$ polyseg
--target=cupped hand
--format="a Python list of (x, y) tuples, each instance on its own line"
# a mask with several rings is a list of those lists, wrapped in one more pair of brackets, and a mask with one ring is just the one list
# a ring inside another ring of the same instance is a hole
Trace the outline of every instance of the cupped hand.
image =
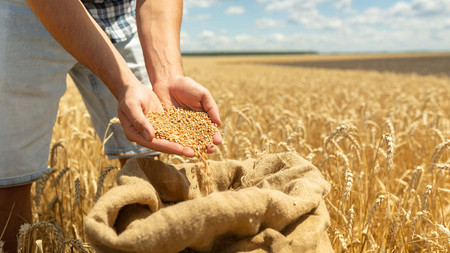
[(140, 145), (151, 149), (157, 151), (192, 157), (194, 156), (194, 151), (190, 148), (184, 147), (180, 144), (161, 139), (155, 138), (155, 132), (151, 124), (145, 116), (148, 112), (153, 111), (159, 112), (163, 111), (162, 105), (154, 92), (144, 85), (140, 84), (126, 86), (118, 98), (118, 116), (121, 122), (125, 135), (129, 140), (137, 143)]
[[(174, 106), (197, 111), (202, 111), (207, 113), (213, 123), (216, 123), (219, 127), (221, 123), (218, 107), (212, 95), (209, 90), (191, 78), (184, 76), (179, 76), (163, 81), (158, 81), (153, 84), (153, 90), (160, 100), (167, 106)], [(207, 148), (207, 152), (212, 153), (215, 149), (214, 145), (218, 145), (222, 143), (222, 137), (219, 131), (213, 135), (213, 145)]]

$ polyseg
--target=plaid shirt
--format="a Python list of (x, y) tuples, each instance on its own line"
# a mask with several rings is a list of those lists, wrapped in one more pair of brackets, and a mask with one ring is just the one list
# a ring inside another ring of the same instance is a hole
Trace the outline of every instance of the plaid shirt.
[(133, 36), (137, 31), (135, 15), (136, 0), (81, 0), (90, 14), (99, 25), (106, 33), (113, 43), (125, 41)]

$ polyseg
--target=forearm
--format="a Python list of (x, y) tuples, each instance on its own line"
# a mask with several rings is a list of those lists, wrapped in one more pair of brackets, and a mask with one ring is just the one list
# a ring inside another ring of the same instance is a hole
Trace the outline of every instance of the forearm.
[(170, 79), (175, 77), (184, 75), (181, 58), (180, 49), (180, 30), (182, 17), (183, 5), (182, 0), (138, 0), (136, 11), (139, 36), (141, 41), (147, 69), (152, 84)]
[(79, 0), (27, 0), (28, 5), (54, 38), (72, 55), (79, 61), (94, 72), (108, 87), (117, 99), (124, 87), (133, 83), (137, 80), (127, 65), (125, 61), (101, 29), (92, 18)]

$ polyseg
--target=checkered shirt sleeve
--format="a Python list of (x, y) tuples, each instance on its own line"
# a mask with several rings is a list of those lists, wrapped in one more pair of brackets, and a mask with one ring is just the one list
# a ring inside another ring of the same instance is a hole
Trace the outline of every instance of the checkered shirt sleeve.
[(136, 0), (84, 0), (82, 1), (86, 8), (93, 18), (106, 33), (107, 35), (113, 43), (122, 42), (132, 37), (137, 31), (135, 15)]

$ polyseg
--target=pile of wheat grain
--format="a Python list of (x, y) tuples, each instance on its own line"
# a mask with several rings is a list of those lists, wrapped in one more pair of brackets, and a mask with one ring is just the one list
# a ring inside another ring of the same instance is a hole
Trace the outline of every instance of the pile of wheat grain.
[(151, 122), (154, 129), (156, 138), (164, 139), (173, 142), (178, 143), (185, 147), (193, 148), (196, 157), (202, 161), (204, 166), (203, 168), (196, 168), (200, 170), (198, 174), (202, 177), (200, 181), (200, 187), (202, 190), (204, 196), (211, 192), (212, 180), (212, 172), (207, 160), (207, 150), (213, 143), (213, 135), (218, 131), (217, 124), (212, 123), (208, 115), (204, 112), (199, 112), (176, 107), (172, 106), (168, 107), (163, 104), (164, 112), (151, 112), (146, 115), (147, 119)]
[[(450, 246), (450, 151), (450, 78), (442, 76), (422, 76), (411, 74), (380, 73), (367, 71), (344, 71), (271, 66), (238, 62), (238, 58), (190, 58), (184, 60), (185, 72), (211, 90), (219, 106), (222, 123), (220, 130), (224, 141), (209, 158), (215, 160), (248, 158), (276, 152), (293, 151), (311, 161), (332, 185), (332, 192), (325, 198), (331, 218), (330, 238), (336, 252), (408, 251), (445, 252)], [(90, 210), (96, 198), (112, 186), (117, 161), (107, 161), (102, 154), (101, 143), (96, 138), (88, 117), (74, 88), (70, 85), (69, 92), (62, 101), (54, 135), (52, 161), (53, 172), (45, 176), (36, 186), (34, 207), (35, 225), (47, 229), (36, 229), (22, 242), (34, 252), (42, 247), (46, 253), (64, 245), (67, 252), (71, 247), (76, 251), (88, 250), (83, 233), (83, 216)], [(175, 163), (197, 161), (173, 155), (164, 155), (160, 158), (167, 163)], [(70, 242), (77, 242), (78, 248), (71, 246)]]

